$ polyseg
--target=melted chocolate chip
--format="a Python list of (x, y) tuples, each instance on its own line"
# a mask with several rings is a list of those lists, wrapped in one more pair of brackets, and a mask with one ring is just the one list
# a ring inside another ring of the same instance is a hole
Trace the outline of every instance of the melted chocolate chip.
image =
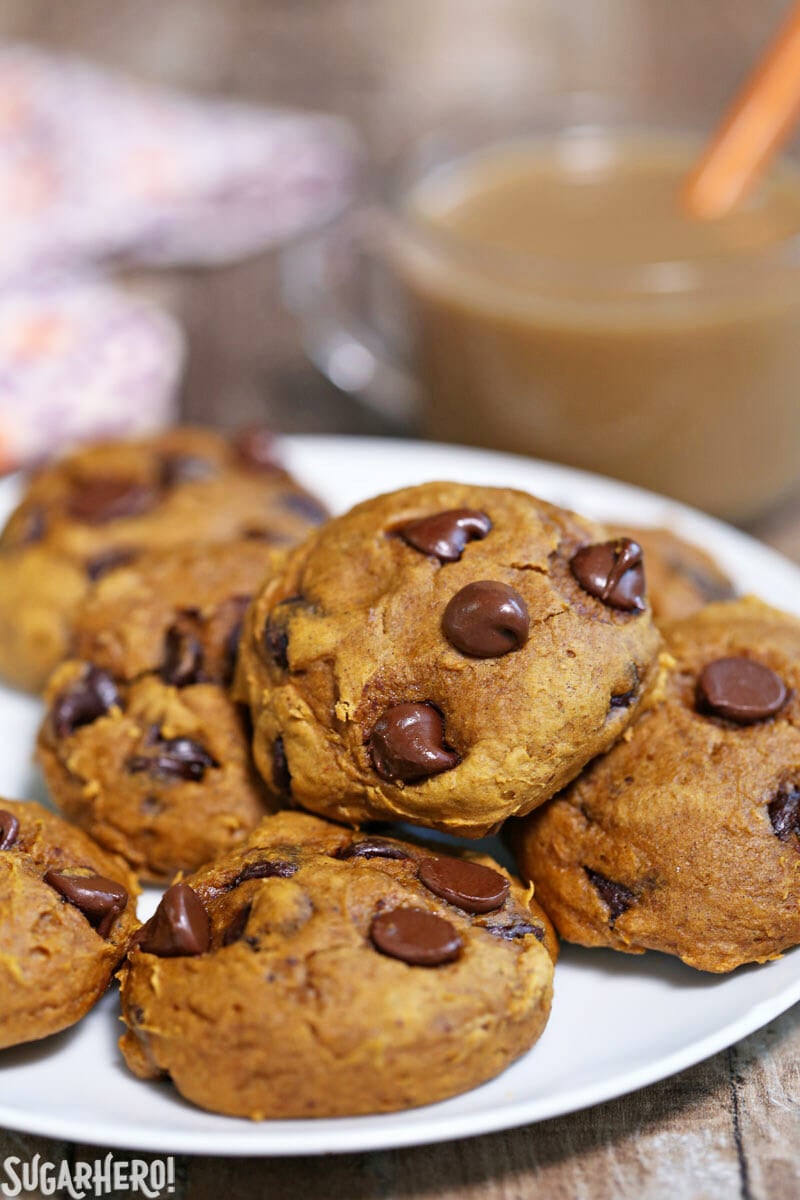
[(278, 795), (287, 798), (291, 796), (291, 775), (285, 750), (284, 737), (280, 736), (273, 742), (272, 755), (272, 780), (274, 788)]
[(171, 886), (164, 894), (154, 915), (144, 927), (138, 943), (142, 952), (164, 957), (194, 956), (205, 953), (210, 948), (211, 930), (209, 918), (201, 899), (187, 884), (178, 883)]
[(133, 548), (117, 548), (108, 550), (95, 556), (86, 562), (85, 568), (88, 578), (93, 581), (97, 581), (117, 569), (128, 565), (139, 557), (140, 552)]
[(774, 834), (783, 842), (789, 841), (793, 836), (800, 837), (800, 788), (793, 786), (789, 786), (780, 790), (768, 806), (768, 812)]
[(87, 666), (81, 675), (64, 691), (55, 698), (51, 711), (51, 717), (54, 731), (57, 737), (70, 737), (78, 728), (91, 724), (116, 706), (121, 707), (121, 699), (116, 685), (110, 673), (95, 666)]
[(545, 930), (543, 926), (531, 923), (521, 919), (518, 919), (508, 923), (488, 923), (482, 926), (489, 933), (504, 940), (516, 940), (525, 936), (532, 935), (542, 943), (545, 939)]
[(697, 683), (697, 705), (701, 711), (742, 724), (756, 723), (773, 716), (784, 706), (788, 698), (786, 686), (777, 674), (762, 664), (745, 657), (728, 657), (713, 661), (703, 668)]
[(72, 518), (85, 524), (98, 525), (125, 518), (139, 516), (153, 508), (158, 499), (158, 493), (148, 485), (134, 480), (96, 477), (76, 484), (67, 504), (67, 511)]
[(413, 548), (426, 555), (438, 558), (443, 563), (459, 561), (468, 541), (484, 539), (492, 529), (492, 522), (486, 513), (469, 509), (454, 509), (411, 521), (393, 530), (393, 534), (400, 537)]
[(461, 761), (460, 755), (446, 743), (443, 717), (433, 705), (424, 703), (402, 703), (387, 709), (377, 721), (370, 735), (369, 744), (373, 764), (378, 774), (386, 780), (418, 781), (454, 768)]
[(373, 943), (380, 952), (411, 965), (422, 966), (435, 966), (455, 960), (461, 953), (462, 941), (455, 928), (447, 921), (422, 909), (407, 907), (400, 907), (376, 916), (371, 925), (370, 936)]
[(19, 823), (18, 819), (6, 810), (0, 810), (0, 850), (6, 850), (11, 848), (17, 841), (19, 830)]
[(134, 755), (126, 761), (127, 770), (131, 773), (145, 772), (149, 775), (167, 780), (200, 781), (204, 778), (207, 769), (219, 767), (219, 763), (201, 744), (188, 738), (180, 737), (165, 739), (159, 735), (154, 744), (156, 748), (153, 754)]
[(298, 595), (289, 597), (279, 602), (267, 618), (263, 634), (263, 645), (268, 658), (275, 662), (283, 670), (288, 669), (288, 646), (289, 642), (288, 629), (288, 623), (292, 607), (303, 603), (303, 597)]
[(404, 848), (397, 844), (380, 838), (367, 838), (348, 843), (336, 852), (336, 858), (343, 860), (358, 858), (370, 859), (375, 858), (383, 858), (397, 860), (406, 860), (411, 857)]
[(610, 697), (609, 705), (610, 709), (623, 709), (628, 707), (638, 698), (641, 682), (640, 672), (638, 668), (635, 664), (631, 664), (631, 672), (635, 681), (632, 687), (628, 690), (624, 692), (615, 694)]
[(166, 631), (164, 646), (164, 658), (160, 674), (162, 679), (172, 686), (180, 688), (203, 682), (207, 679), (203, 672), (204, 653), (200, 641), (183, 625), (176, 623)]
[(273, 878), (289, 879), (299, 870), (297, 864), (283, 860), (256, 860), (246, 864), (238, 874), (225, 887), (226, 892), (250, 880)]
[(610, 919), (609, 924), (612, 928), (619, 917), (626, 912), (636, 899), (635, 894), (629, 889), (623, 885), (611, 880), (588, 867), (584, 867), (586, 874), (610, 912)]
[(642, 549), (634, 540), (624, 537), (611, 541), (582, 547), (573, 556), (570, 562), (572, 574), (583, 589), (606, 605), (624, 611), (644, 611), (646, 607), (645, 596), (645, 584)]
[(240, 430), (232, 440), (232, 444), (242, 463), (249, 468), (263, 471), (272, 472), (283, 471), (276, 454), (275, 438), (272, 432), (263, 426), (253, 425)]
[(314, 525), (320, 525), (328, 519), (329, 513), (325, 506), (316, 498), (305, 492), (298, 491), (296, 492), (288, 492), (280, 498), (282, 506), (287, 510), (299, 516)]
[(164, 456), (161, 462), (160, 478), (161, 486), (167, 489), (183, 484), (200, 481), (208, 478), (215, 474), (215, 467), (208, 460), (196, 455), (173, 454)]
[(498, 872), (479, 864), (450, 857), (431, 857), (423, 860), (419, 867), (419, 879), (430, 891), (465, 911), (473, 913), (483, 913), (496, 910), (502, 906), (509, 893), (510, 887), (509, 881)]
[(112, 880), (97, 874), (82, 875), (65, 873), (49, 870), (44, 877), (44, 881), (62, 895), (65, 900), (80, 910), (101, 937), (106, 937), (117, 917), (126, 907), (128, 900), (128, 893), (124, 887)]
[(465, 654), (481, 658), (499, 657), (522, 647), (528, 639), (530, 620), (527, 606), (521, 595), (508, 585), (493, 581), (481, 581), (466, 585), (451, 598), (443, 614), (442, 626), (445, 636), (454, 647)]

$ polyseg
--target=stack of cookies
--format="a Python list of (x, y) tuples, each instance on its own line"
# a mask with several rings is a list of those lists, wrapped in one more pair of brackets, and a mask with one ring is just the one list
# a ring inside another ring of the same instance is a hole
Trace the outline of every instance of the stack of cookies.
[[(800, 622), (753, 599), (735, 600), (728, 579), (704, 553), (665, 532), (605, 528), (519, 491), (445, 483), (425, 484), (373, 499), (334, 519), (277, 464), (269, 436), (255, 429), (229, 441), (204, 431), (177, 429), (147, 442), (94, 448), (38, 473), (0, 540), (0, 667), (7, 679), (45, 692), (38, 753), (54, 803), (72, 825), (32, 804), (0, 804), (0, 915), (12, 949), (0, 956), (0, 1047), (44, 1036), (82, 1017), (120, 966), (125, 1060), (142, 1078), (170, 1077), (183, 1096), (209, 1110), (257, 1118), (381, 1113), (445, 1098), (492, 1078), (533, 1045), (550, 1015), (557, 933), (573, 942), (636, 953), (659, 949), (710, 972), (767, 960), (800, 941)], [(474, 839), (504, 829), (526, 884), (492, 859), (424, 832)], [(132, 911), (138, 880), (167, 886), (152, 918), (140, 927)], [(58, 965), (66, 954), (82, 964), (67, 980)]]

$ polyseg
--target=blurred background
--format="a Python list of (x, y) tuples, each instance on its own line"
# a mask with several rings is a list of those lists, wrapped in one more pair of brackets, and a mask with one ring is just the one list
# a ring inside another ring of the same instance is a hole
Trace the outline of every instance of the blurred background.
[[(208, 0), (69, 0), (0, 0), (0, 33), (6, 43), (23, 42), (49, 52), (75, 54), (146, 81), (204, 95), (334, 114), (351, 123), (363, 148), (356, 186), (372, 175), (404, 148), (454, 114), (484, 108), (529, 112), (539, 96), (611, 90), (643, 114), (679, 102), (708, 127), (788, 9), (785, 0), (721, 0), (699, 4), (689, 0), (429, 0), (227, 0), (222, 4)], [(185, 418), (227, 427), (261, 419), (284, 431), (414, 433), (420, 420), (401, 406), (390, 415), (333, 386), (308, 360), (308, 330), (282, 299), (280, 255), (273, 246), (252, 249), (241, 261), (148, 265), (126, 262), (115, 272), (125, 285), (172, 313), (186, 334), (187, 352), (180, 389), (180, 412)]]

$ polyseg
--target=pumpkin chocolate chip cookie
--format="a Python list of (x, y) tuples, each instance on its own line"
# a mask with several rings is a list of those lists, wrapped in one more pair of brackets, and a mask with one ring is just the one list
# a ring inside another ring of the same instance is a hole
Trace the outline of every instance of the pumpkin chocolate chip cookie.
[(84, 1016), (105, 990), (138, 925), (135, 913), (136, 881), (120, 860), (102, 850), (89, 838), (34, 802), (0, 801), (0, 1049), (45, 1037), (67, 1028)]
[(653, 948), (677, 956), (696, 968), (717, 972), (773, 958), (800, 940), (800, 621), (751, 598), (707, 607), (695, 616), (665, 626), (666, 644), (674, 660), (662, 697), (606, 756), (599, 758), (559, 796), (518, 825), (514, 837), (521, 872), (535, 882), (538, 895), (563, 937), (588, 946), (607, 946), (634, 953)]
[(39, 692), (52, 668), (67, 654), (74, 615), (94, 580), (149, 553), (185, 544), (218, 543), (245, 536), (284, 545), (295, 542), (326, 516), (324, 509), (275, 462), (266, 431), (249, 430), (230, 441), (208, 429), (176, 428), (141, 441), (104, 443), (83, 449), (35, 474), (0, 538), (0, 676), (15, 686)]
[(284, 812), (264, 820), (241, 848), (168, 889), (122, 970), (122, 1012), (128, 1028), (120, 1043), (129, 1067), (144, 1079), (168, 1075), (182, 1096), (208, 1110), (256, 1119), (350, 1115), (391, 1111), (441, 1100), (496, 1076), (537, 1040), (547, 1020), (552, 996), (553, 961), (544, 944), (548, 924), (516, 881), (485, 856), (444, 857), (411, 843), (354, 833), (305, 814)]
[(510, 814), (527, 812), (561, 789), (589, 760), (618, 740), (645, 701), (658, 673), (659, 638), (647, 607), (640, 547), (630, 538), (611, 539), (601, 527), (521, 492), (437, 482), (381, 496), (328, 523), (288, 555), (255, 599), (245, 623), (235, 690), (252, 707), (255, 759), (271, 791), (315, 812), (353, 825), (372, 819), (405, 820), (473, 837), (497, 828)]
[(190, 870), (238, 844), (272, 806), (251, 760), (245, 714), (228, 694), (244, 608), (271, 565), (273, 551), (261, 543), (247, 540), (229, 545), (188, 548), (150, 556), (101, 580), (76, 618), (75, 645), (80, 656), (59, 666), (45, 691), (48, 710), (39, 733), (38, 755), (52, 795), (59, 809), (108, 848), (122, 855), (143, 878), (167, 882), (179, 869)]

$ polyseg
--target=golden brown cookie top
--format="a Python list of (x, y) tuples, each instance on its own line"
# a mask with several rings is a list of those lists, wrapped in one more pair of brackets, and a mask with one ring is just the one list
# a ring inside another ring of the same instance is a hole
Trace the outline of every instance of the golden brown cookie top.
[(289, 791), (300, 806), (352, 823), (385, 816), (476, 836), (498, 826), (506, 816), (539, 805), (621, 735), (645, 699), (655, 677), (659, 638), (646, 605), (639, 550), (627, 539), (609, 540), (603, 528), (519, 491), (434, 482), (379, 497), (330, 522), (289, 555), (253, 604), (242, 645), (236, 695), (250, 702), (254, 716), (256, 760), (269, 785)]
[(521, 869), (536, 882), (538, 894), (563, 935), (571, 939), (629, 950), (663, 949), (704, 970), (725, 971), (749, 961), (764, 961), (800, 941), (800, 914), (796, 901), (800, 864), (800, 621), (752, 598), (709, 606), (690, 618), (665, 625), (666, 646), (673, 660), (661, 698), (607, 755), (595, 762), (546, 809), (523, 822), (518, 841)]
[(244, 613), (251, 598), (271, 570), (278, 553), (266, 543), (246, 538), (228, 543), (186, 546), (145, 556), (100, 580), (91, 590), (75, 618), (72, 646), (73, 655), (113, 674), (118, 679), (131, 680), (146, 672), (156, 673), (167, 683), (182, 687), (192, 683), (213, 682), (226, 685), (231, 681)]

